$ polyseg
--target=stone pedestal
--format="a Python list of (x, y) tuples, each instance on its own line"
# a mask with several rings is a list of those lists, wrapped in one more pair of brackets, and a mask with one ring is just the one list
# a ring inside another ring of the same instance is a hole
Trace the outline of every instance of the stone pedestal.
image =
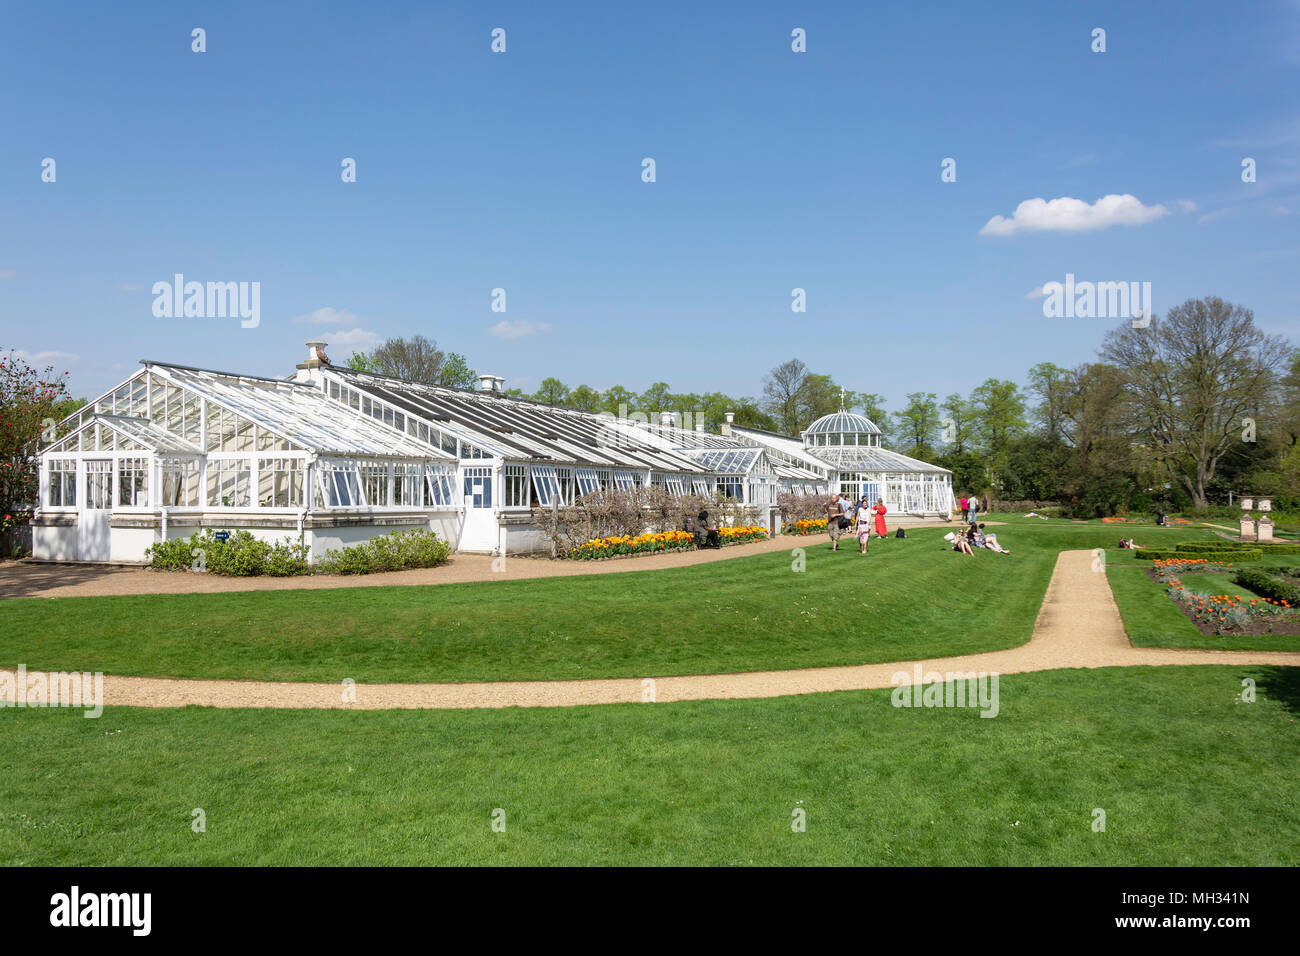
[(1245, 541), (1256, 541), (1256, 529), (1254, 519), (1249, 515), (1243, 514), (1240, 519), (1240, 540)]
[(1263, 515), (1257, 523), (1257, 533), (1256, 540), (1261, 543), (1273, 541), (1273, 522), (1267, 515)]

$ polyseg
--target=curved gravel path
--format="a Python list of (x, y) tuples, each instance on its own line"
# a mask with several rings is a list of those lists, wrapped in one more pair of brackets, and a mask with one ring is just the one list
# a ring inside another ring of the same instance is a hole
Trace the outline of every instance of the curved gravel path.
[(710, 675), (568, 681), (396, 684), (360, 684), (352, 688), (354, 700), (347, 700), (342, 684), (173, 679), (107, 676), (104, 681), (105, 705), (163, 707), (185, 706), (362, 709), (437, 709), (519, 707), (555, 707), (632, 702), (773, 697), (833, 691), (892, 687), (898, 672), (911, 684), (913, 668), (919, 664), (923, 672), (993, 672), (1007, 674), (1056, 669), (1146, 665), (1265, 664), (1300, 666), (1300, 652), (1188, 650), (1133, 647), (1129, 642), (1104, 573), (1092, 571), (1092, 551), (1079, 550), (1060, 553), (1030, 641), (1021, 647), (966, 656), (867, 665)]

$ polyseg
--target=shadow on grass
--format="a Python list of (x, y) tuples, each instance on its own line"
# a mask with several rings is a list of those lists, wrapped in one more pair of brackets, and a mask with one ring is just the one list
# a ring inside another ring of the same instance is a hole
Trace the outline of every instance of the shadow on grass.
[(1300, 714), (1300, 667), (1279, 667), (1274, 666), (1261, 668), (1255, 685), (1262, 696), (1279, 701), (1290, 714)]

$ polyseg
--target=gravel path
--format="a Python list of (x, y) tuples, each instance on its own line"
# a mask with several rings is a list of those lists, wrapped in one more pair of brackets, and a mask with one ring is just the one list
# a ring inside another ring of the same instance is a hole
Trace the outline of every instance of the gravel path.
[[(54, 564), (17, 561), (0, 563), (0, 597), (91, 597), (143, 594), (177, 594), (354, 587), (416, 586), (483, 581), (497, 581), (652, 570), (697, 565), (757, 554), (829, 545), (826, 533), (803, 536), (779, 535), (764, 541), (726, 546), (720, 550), (691, 550), (600, 561), (553, 560), (548, 557), (508, 556), (503, 563), (487, 555), (454, 553), (449, 564), (436, 568), (353, 576), (317, 575), (286, 578), (254, 577), (241, 578), (188, 572), (159, 572), (142, 568), (101, 565)], [(909, 528), (953, 525), (937, 521), (908, 524)]]
[(431, 709), (520, 707), (559, 707), (627, 702), (775, 697), (820, 692), (891, 687), (893, 675), (902, 671), (910, 684), (914, 665), (921, 664), (922, 671), (1019, 673), (1054, 669), (1146, 665), (1232, 664), (1268, 664), (1300, 666), (1300, 652), (1231, 651), (1134, 648), (1129, 642), (1104, 573), (1093, 572), (1091, 550), (1061, 552), (1029, 643), (1013, 649), (956, 657), (867, 665), (714, 675), (571, 681), (440, 684), (364, 684), (355, 686), (355, 702), (345, 701), (342, 684), (105, 677), (105, 704), (160, 707), (183, 706), (372, 709)]

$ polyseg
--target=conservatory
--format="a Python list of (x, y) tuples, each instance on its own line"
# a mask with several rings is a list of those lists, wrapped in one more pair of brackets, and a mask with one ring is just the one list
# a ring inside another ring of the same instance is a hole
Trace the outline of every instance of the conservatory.
[(43, 560), (139, 562), (153, 542), (188, 537), (203, 527), (218, 530), (245, 529), (269, 542), (289, 538), (309, 546), (312, 558), (374, 534), (413, 526), (437, 528), (454, 535), (458, 505), (455, 458), (440, 450), (379, 428), (368, 417), (331, 407), (314, 388), (286, 381), (207, 371), (147, 361), (138, 373), (62, 422), (63, 436), (40, 452), (40, 505), (33, 519), (33, 554)]
[(951, 471), (881, 447), (881, 430), (869, 419), (842, 409), (818, 419), (796, 439), (755, 429), (735, 427), (736, 433), (796, 460), (819, 464), (825, 468), (834, 490), (854, 500), (866, 495), (871, 502), (881, 498), (893, 516), (949, 517), (953, 504)]

